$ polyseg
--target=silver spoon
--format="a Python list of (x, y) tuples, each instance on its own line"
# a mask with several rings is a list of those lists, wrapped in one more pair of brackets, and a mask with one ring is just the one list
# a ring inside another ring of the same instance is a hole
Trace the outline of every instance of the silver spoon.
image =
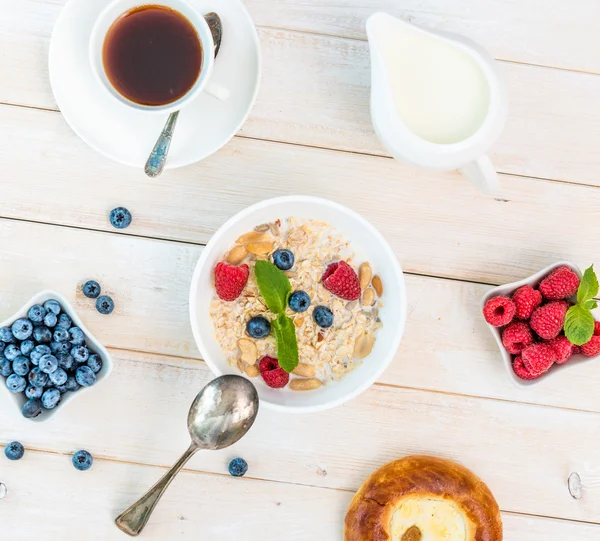
[[(175, 128), (180, 111), (175, 111), (169, 115), (168, 119), (147, 160), (144, 170), (147, 176), (152, 177), (156, 177), (160, 175), (164, 168)], [(205, 15), (204, 17), (210, 29), (215, 47), (214, 53), (215, 59), (219, 51), (222, 37), (222, 22), (217, 13), (212, 12)]]
[(115, 521), (118, 528), (130, 536), (138, 536), (142, 531), (161, 497), (171, 482), (191, 457), (199, 450), (216, 450), (225, 448), (235, 443), (244, 436), (253, 424), (257, 415), (259, 406), (258, 395), (254, 386), (250, 381), (240, 376), (226, 375), (215, 379), (203, 388), (193, 402), (188, 415), (188, 429), (192, 441), (190, 446), (175, 465), (144, 495), (140, 499), (121, 514)]

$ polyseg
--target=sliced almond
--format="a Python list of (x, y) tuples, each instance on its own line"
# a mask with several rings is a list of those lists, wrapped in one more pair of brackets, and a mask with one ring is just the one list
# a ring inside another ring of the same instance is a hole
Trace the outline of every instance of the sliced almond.
[(267, 224), (270, 231), (273, 236), (278, 237), (280, 234), (280, 229), (279, 227), (275, 222)]
[(359, 279), (361, 290), (365, 290), (369, 285), (371, 281), (372, 275), (372, 270), (370, 264), (367, 262), (360, 264), (359, 271)]
[(259, 375), (259, 368), (255, 365), (248, 365), (245, 370), (246, 375), (251, 378), (256, 377)]
[(227, 262), (233, 265), (237, 265), (242, 262), (248, 253), (246, 249), (243, 245), (237, 245), (230, 251), (227, 258)]
[(307, 241), (308, 236), (306, 232), (302, 229), (297, 229), (290, 233), (287, 239), (288, 243), (292, 245), (298, 245), (302, 244)]
[(350, 301), (346, 303), (345, 308), (346, 310), (351, 311), (355, 309), (358, 304), (358, 302), (356, 301)]
[(316, 378), (311, 378), (307, 379), (293, 379), (290, 383), (290, 389), (301, 391), (306, 390), (313, 390), (318, 388), (322, 385), (321, 381)]
[(273, 249), (273, 242), (251, 242), (246, 245), (247, 252), (257, 255), (262, 255), (270, 253)]
[(259, 225), (254, 228), (254, 231), (258, 233), (264, 233), (269, 230), (270, 227), (269, 224), (265, 223)]
[(381, 297), (383, 293), (383, 286), (381, 278), (377, 275), (375, 275), (372, 280), (372, 285), (376, 292), (379, 298), (380, 297)]
[[(238, 244), (245, 244), (251, 242), (261, 242), (267, 240), (269, 237), (266, 232), (251, 231), (239, 237), (236, 242)], [(268, 224), (267, 227), (268, 229)]]
[(258, 358), (258, 350), (256, 344), (251, 340), (247, 338), (239, 338), (237, 345), (241, 352), (241, 360), (250, 365), (255, 365)]
[(316, 366), (305, 363), (299, 363), (292, 373), (299, 376), (306, 377), (311, 377), (315, 376), (316, 372)]
[(368, 356), (371, 352), (375, 341), (374, 337), (370, 334), (364, 333), (359, 336), (355, 342), (354, 351), (354, 356), (359, 359), (362, 359)]
[(302, 326), (304, 322), (304, 318), (300, 317), (299, 317), (294, 320), (294, 323), (297, 328), (303, 327)]
[(365, 306), (371, 306), (374, 302), (375, 298), (375, 294), (374, 290), (370, 287), (365, 290), (364, 291), (362, 299), (362, 304)]
[(324, 337), (324, 336), (319, 330), (317, 337), (317, 342), (319, 343), (323, 341)]

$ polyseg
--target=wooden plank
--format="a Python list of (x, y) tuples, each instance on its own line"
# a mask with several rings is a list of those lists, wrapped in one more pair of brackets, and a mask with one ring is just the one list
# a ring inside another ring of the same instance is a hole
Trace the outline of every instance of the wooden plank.
[[(247, 479), (237, 479), (183, 471), (163, 497), (144, 533), (144, 539), (161, 540), (175, 536), (223, 541), (309, 541), (340, 538), (343, 517), (352, 495), (348, 492), (328, 490)], [(84, 534), (86, 541), (103, 541), (122, 540), (126, 538), (113, 524), (114, 517), (144, 492), (164, 471), (160, 468), (96, 460), (92, 470), (82, 473), (74, 470), (66, 456), (29, 452), (21, 462), (11, 463), (3, 468), (1, 481), (8, 487), (8, 494), (0, 507), (1, 530), (13, 541), (29, 541), (40, 535), (40, 520), (46, 538), (67, 541), (79, 541)], [(563, 541), (568, 538), (583, 541), (596, 541), (600, 532), (600, 526), (566, 521), (504, 513), (504, 541)]]
[[(250, 476), (254, 478), (355, 491), (372, 470), (391, 460), (410, 454), (433, 454), (457, 460), (473, 470), (487, 482), (505, 511), (599, 523), (600, 495), (598, 446), (600, 442), (599, 415), (509, 402), (464, 397), (376, 385), (356, 400), (334, 410), (309, 415), (284, 415), (263, 408), (252, 431), (232, 449), (196, 455), (189, 464), (190, 469), (223, 474), (228, 460), (235, 455), (244, 456), (251, 466)], [(0, 420), (1, 440), (20, 440), (28, 447), (66, 453), (78, 448), (87, 448), (96, 457), (169, 466), (188, 445), (185, 417), (194, 396), (212, 377), (207, 367), (196, 361), (178, 361), (123, 351), (112, 351), (115, 357), (115, 372), (95, 391), (82, 396), (52, 421), (32, 428), (30, 422), (21, 418), (4, 394), (0, 395)], [(567, 478), (572, 471), (579, 472), (584, 486), (584, 498), (575, 501), (567, 490)]]
[[(256, 105), (241, 133), (250, 137), (291, 142), (306, 145), (385, 155), (372, 130), (369, 114), (369, 90), (370, 78), (367, 42), (263, 28), (259, 30), (264, 63), (262, 85)], [(509, 63), (502, 66), (507, 80), (511, 102), (509, 122), (501, 138), (493, 149), (494, 162), (501, 172), (598, 185), (597, 171), (600, 165), (600, 157), (596, 151), (596, 142), (600, 133), (600, 76)], [(0, 47), (13, 53), (0, 57), (0, 71), (5, 75), (0, 82), (0, 101), (56, 109), (47, 76), (47, 49), (52, 26), (59, 12), (61, 1), (55, 4), (24, 0), (14, 5), (0, 23)]]

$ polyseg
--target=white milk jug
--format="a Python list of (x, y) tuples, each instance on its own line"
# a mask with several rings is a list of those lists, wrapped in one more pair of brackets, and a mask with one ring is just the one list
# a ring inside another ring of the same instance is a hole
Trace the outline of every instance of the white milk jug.
[(479, 45), (462, 36), (421, 28), (384, 13), (376, 13), (369, 18), (366, 26), (371, 55), (372, 84), (371, 93), (371, 115), (374, 128), (381, 143), (392, 156), (409, 163), (437, 170), (459, 169), (461, 173), (482, 190), (489, 193), (498, 189), (498, 178), (495, 168), (486, 153), (499, 136), (505, 124), (508, 103), (505, 89), (495, 60)]

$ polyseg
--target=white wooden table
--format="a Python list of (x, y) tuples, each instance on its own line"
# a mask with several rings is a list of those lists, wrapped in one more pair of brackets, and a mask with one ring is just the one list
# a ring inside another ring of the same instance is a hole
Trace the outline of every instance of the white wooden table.
[[(199, 357), (188, 323), (187, 299), (190, 276), (203, 245), (226, 219), (249, 204), (271, 196), (300, 193), (328, 197), (360, 211), (386, 235), (407, 272), (410, 317), (399, 355), (378, 383), (353, 402), (325, 413), (290, 417), (263, 411), (249, 436), (229, 451), (197, 455), (168, 491), (144, 534), (145, 538), (222, 541), (340, 540), (344, 513), (354, 491), (374, 468), (412, 452), (451, 457), (472, 469), (490, 485), (502, 508), (506, 541), (598, 541), (600, 527), (600, 363), (589, 363), (528, 391), (515, 388), (505, 374), (497, 349), (479, 313), (479, 299), (489, 286), (521, 278), (561, 258), (585, 266), (600, 261), (600, 45), (598, 0), (530, 0), (519, 2), (496, 0), (245, 0), (260, 34), (265, 69), (257, 105), (238, 136), (210, 159), (151, 181), (141, 172), (103, 160), (72, 133), (57, 110), (48, 82), (47, 53), (51, 30), (65, 0), (0, 0), (0, 319), (11, 314), (34, 293), (46, 287), (62, 290), (114, 357), (116, 370), (106, 383), (47, 424), (34, 426), (16, 416), (12, 404), (0, 397), (0, 446), (17, 439), (27, 446), (26, 459), (10, 463), (0, 455), (0, 478), (9, 493), (0, 503), (0, 540), (111, 540), (124, 538), (111, 521), (165, 471), (187, 445), (185, 418), (191, 399), (212, 376)], [(501, 173), (502, 191), (493, 198), (481, 195), (456, 173), (440, 174), (415, 169), (389, 159), (376, 140), (369, 121), (369, 61), (363, 21), (378, 8), (426, 25), (465, 34), (483, 43), (500, 61), (512, 98), (508, 126), (491, 154)], [(79, 291), (82, 281), (97, 278), (116, 301), (116, 311), (109, 317), (99, 315)], [(108, 211), (121, 204), (134, 212), (133, 226), (119, 233), (109, 225)], [(95, 456), (94, 468), (85, 474), (72, 468), (69, 454), (83, 447)], [(237, 454), (251, 465), (244, 480), (229, 478), (226, 465)], [(566, 479), (576, 471), (583, 482), (582, 499), (571, 498)]]

